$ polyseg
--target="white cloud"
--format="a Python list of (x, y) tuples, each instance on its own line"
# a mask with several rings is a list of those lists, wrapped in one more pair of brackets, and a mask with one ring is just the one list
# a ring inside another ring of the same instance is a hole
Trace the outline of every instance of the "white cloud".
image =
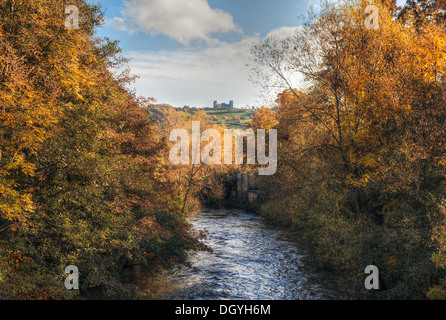
[(203, 40), (207, 42), (212, 42), (212, 34), (220, 32), (241, 31), (235, 24), (231, 15), (223, 10), (211, 8), (206, 0), (132, 0), (125, 3), (122, 13), (123, 17), (116, 17), (108, 21), (109, 25), (118, 29), (131, 31), (143, 30), (152, 34), (162, 33), (179, 42), (186, 45), (193, 40)]
[(300, 26), (297, 26), (299, 27), (282, 27), (275, 29), (271, 30), (266, 36), (266, 38), (271, 37), (275, 37), (281, 39), (285, 39), (294, 35), (295, 35), (296, 31), (304, 27)]
[[(260, 40), (260, 36), (255, 35), (234, 43), (219, 42), (207, 48), (192, 50), (162, 51), (141, 51), (125, 52), (124, 55), (130, 59), (129, 65), (133, 73), (140, 76), (135, 85), (138, 93), (150, 97), (154, 97), (160, 103), (167, 103), (177, 106), (188, 105), (202, 107), (211, 107), (214, 99), (220, 102), (228, 102), (233, 99), (236, 106), (240, 106), (265, 104), (270, 106), (275, 99), (277, 92), (282, 90), (276, 88), (267, 96), (261, 94), (261, 90), (250, 81), (252, 60), (251, 53), (251, 46)], [(292, 35), (299, 27), (283, 27), (271, 31), (267, 36), (274, 36), (282, 39)], [(298, 85), (303, 79), (299, 76), (291, 76), (293, 85)]]
[(133, 73), (140, 76), (135, 85), (138, 92), (147, 96), (152, 96), (161, 103), (168, 103), (178, 106), (189, 105), (203, 107), (211, 107), (214, 99), (225, 103), (232, 99), (237, 106), (251, 105), (255, 102), (258, 91), (249, 80), (250, 69), (247, 65), (250, 60), (250, 47), (259, 38), (251, 37), (235, 43), (220, 43), (210, 48), (194, 51), (177, 51), (149, 52), (126, 52), (125, 56), (131, 59), (129, 65)]

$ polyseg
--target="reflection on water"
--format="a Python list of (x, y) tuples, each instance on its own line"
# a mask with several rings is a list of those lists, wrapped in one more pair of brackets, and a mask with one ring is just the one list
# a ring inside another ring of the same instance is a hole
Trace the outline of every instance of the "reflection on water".
[(181, 267), (167, 272), (154, 281), (146, 282), (141, 278), (138, 283), (152, 291), (152, 299), (199, 300), (215, 300), (219, 299), (244, 300), (259, 300), (342, 299), (346, 298), (338, 292), (333, 274), (315, 269), (311, 264), (305, 262), (305, 254), (296, 240), (296, 236), (291, 233), (267, 224), (262, 217), (239, 210), (227, 209), (205, 209), (201, 214), (188, 219), (195, 229), (207, 231), (207, 240), (203, 240), (214, 252), (192, 252), (189, 257), (192, 267)]

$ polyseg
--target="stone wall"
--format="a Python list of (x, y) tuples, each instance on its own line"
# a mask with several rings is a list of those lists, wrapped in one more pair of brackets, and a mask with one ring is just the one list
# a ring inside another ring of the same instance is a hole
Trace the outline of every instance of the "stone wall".
[(237, 176), (237, 185), (235, 195), (234, 192), (231, 194), (235, 196), (238, 200), (242, 201), (246, 200), (249, 202), (254, 202), (256, 201), (258, 197), (255, 178), (252, 174), (248, 173), (238, 173)]

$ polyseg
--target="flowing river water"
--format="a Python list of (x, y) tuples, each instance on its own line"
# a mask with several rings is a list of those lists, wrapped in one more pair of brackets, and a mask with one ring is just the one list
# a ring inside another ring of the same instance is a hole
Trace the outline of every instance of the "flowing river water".
[(137, 279), (138, 284), (152, 292), (151, 299), (174, 300), (217, 300), (221, 299), (242, 300), (269, 300), (346, 299), (337, 288), (336, 278), (333, 273), (316, 268), (311, 262), (303, 244), (299, 242), (295, 233), (268, 224), (262, 217), (237, 209), (216, 209), (206, 208), (198, 215), (188, 219), (195, 229), (206, 231), (207, 239), (203, 240), (214, 252), (191, 252), (189, 256), (190, 266), (184, 266), (169, 270), (154, 280)]

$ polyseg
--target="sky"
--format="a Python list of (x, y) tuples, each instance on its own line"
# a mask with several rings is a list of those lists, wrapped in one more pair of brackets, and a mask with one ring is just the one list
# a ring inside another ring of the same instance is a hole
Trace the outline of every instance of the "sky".
[[(106, 22), (98, 31), (98, 36), (118, 40), (123, 51), (122, 55), (130, 60), (128, 64), (133, 74), (139, 77), (132, 86), (139, 95), (156, 99), (159, 104), (170, 104), (176, 107), (187, 105), (193, 107), (212, 107), (214, 100), (227, 103), (232, 99), (236, 107), (268, 105), (275, 99), (265, 100), (261, 94), (262, 90), (250, 80), (253, 74), (250, 66), (252, 61), (250, 48), (253, 44), (270, 35), (285, 37), (292, 34), (302, 24), (311, 7), (317, 13), (321, 0), (90, 0), (91, 3), (99, 3), (105, 13)], [(402, 4), (405, 0), (398, 0), (398, 5)], [(299, 87), (299, 83), (293, 83), (293, 87)]]
[(214, 100), (228, 103), (233, 99), (235, 107), (258, 106), (262, 104), (261, 89), (251, 81), (251, 62), (250, 49), (253, 44), (269, 35), (285, 36), (290, 35), (302, 22), (302, 16), (307, 14), (311, 6), (317, 10), (319, 0), (92, 0), (91, 3), (99, 3), (105, 13), (106, 23), (97, 31), (100, 37), (108, 37), (112, 40), (118, 40), (123, 51), (122, 55), (130, 60), (128, 64), (132, 73), (139, 76), (133, 86), (139, 95), (156, 98), (157, 103), (164, 103), (179, 107), (186, 105), (193, 107), (212, 107)]

